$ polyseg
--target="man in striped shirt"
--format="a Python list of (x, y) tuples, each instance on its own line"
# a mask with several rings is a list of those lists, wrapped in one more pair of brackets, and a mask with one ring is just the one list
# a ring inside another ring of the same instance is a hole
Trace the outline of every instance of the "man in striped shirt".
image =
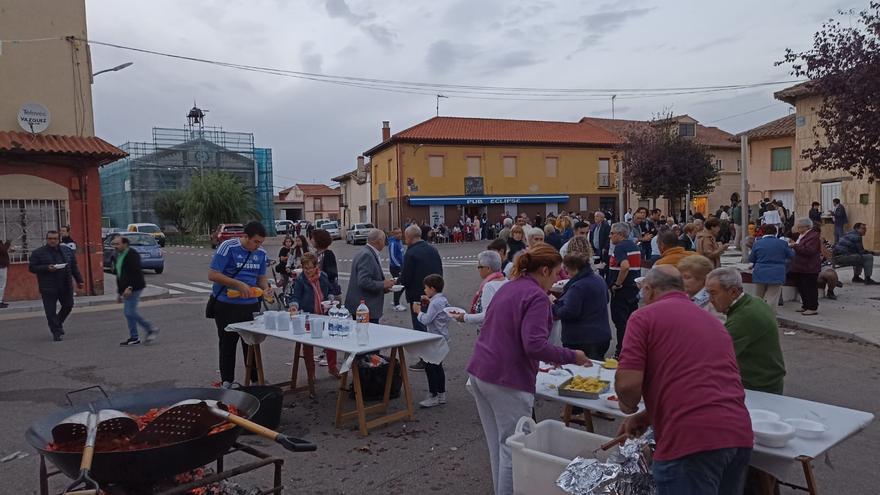
[(611, 225), (610, 243), (613, 247), (610, 256), (606, 276), (606, 280), (611, 291), (610, 311), (612, 320), (616, 328), (617, 343), (615, 350), (615, 358), (619, 357), (629, 316), (638, 308), (638, 296), (639, 290), (634, 280), (641, 275), (641, 268), (642, 252), (638, 245), (630, 239), (630, 227), (625, 223), (619, 222)]

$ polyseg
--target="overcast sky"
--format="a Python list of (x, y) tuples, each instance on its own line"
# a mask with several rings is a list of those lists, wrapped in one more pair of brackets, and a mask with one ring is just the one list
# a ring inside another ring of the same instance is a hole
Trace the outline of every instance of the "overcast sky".
[[(741, 0), (736, 2), (622, 0), (605, 4), (600, 1), (465, 0), (449, 1), (387, 0), (378, 1), (350, 0), (149, 1), (87, 0), (89, 39), (214, 60), (326, 74), (424, 82), (513, 87), (580, 88), (643, 88), (709, 86), (792, 79), (786, 67), (773, 67), (787, 46), (800, 51), (811, 46), (813, 33), (839, 9), (864, 8), (866, 1)], [(356, 156), (379, 142), (381, 121), (390, 120), (393, 133), (434, 116), (436, 97), (368, 90), (276, 76), (93, 46), (92, 55), (95, 71), (132, 60), (133, 67), (96, 77), (93, 89), (97, 135), (113, 143), (150, 140), (152, 126), (182, 127), (193, 100), (209, 111), (206, 123), (232, 131), (254, 132), (257, 146), (273, 148), (276, 189), (297, 182), (330, 182), (329, 178), (354, 168)], [(780, 86), (734, 92), (617, 100), (617, 118), (647, 119), (666, 108), (734, 133), (788, 114), (789, 106), (771, 97)], [(611, 117), (611, 100), (569, 101), (506, 101), (453, 98), (441, 100), (440, 115), (574, 121), (584, 116)]]

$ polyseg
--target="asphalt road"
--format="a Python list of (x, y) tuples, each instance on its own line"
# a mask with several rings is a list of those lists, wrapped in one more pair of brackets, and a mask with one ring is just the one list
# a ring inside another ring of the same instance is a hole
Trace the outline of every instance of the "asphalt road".
[[(210, 250), (169, 247), (165, 274), (148, 276), (148, 283), (178, 290), (170, 299), (143, 303), (142, 313), (163, 329), (156, 345), (128, 348), (117, 347), (127, 334), (119, 306), (76, 309), (66, 325), (68, 336), (62, 343), (51, 343), (44, 319), (36, 314), (0, 316), (0, 407), (4, 421), (0, 422), (0, 458), (18, 450), (31, 455), (0, 465), (0, 493), (37, 493), (38, 457), (24, 441), (24, 432), (32, 421), (65, 403), (65, 391), (98, 384), (111, 392), (177, 386), (205, 386), (218, 379), (216, 360), (216, 327), (202, 316), (207, 293), (169, 284), (205, 288), (193, 282), (206, 282), (206, 269), (210, 259)], [(389, 493), (491, 493), (488, 456), (474, 403), (464, 388), (466, 366), (477, 333), (471, 326), (454, 326), (450, 355), (446, 363), (449, 403), (442, 407), (416, 411), (415, 420), (375, 430), (363, 439), (352, 428), (336, 429), (333, 424), (337, 384), (319, 367), (316, 400), (297, 395), (286, 396), (281, 431), (316, 442), (320, 449), (314, 453), (291, 454), (263, 440), (245, 436), (245, 441), (285, 458), (283, 477), (288, 493), (360, 493), (377, 490)], [(788, 371), (785, 392), (789, 395), (880, 413), (880, 352), (872, 347), (800, 332), (782, 337)], [(864, 431), (832, 451), (833, 469), (820, 460), (815, 463), (821, 493), (876, 494), (880, 479), (876, 464), (876, 445), (880, 444), (880, 427), (876, 421)], [(478, 282), (474, 257), (482, 245), (441, 246), (449, 300), (453, 304), (466, 307)], [(269, 381), (282, 381), (289, 377), (292, 348), (270, 340), (263, 350)], [(390, 297), (383, 322), (409, 328), (409, 315), (392, 311)], [(561, 406), (540, 400), (536, 408), (539, 419), (558, 418)], [(427, 392), (427, 383), (420, 372), (410, 376), (417, 399)], [(241, 477), (242, 482), (266, 487), (271, 477), (267, 472)], [(356, 249), (338, 241), (333, 248), (340, 260), (350, 260)], [(597, 419), (597, 433), (612, 435), (617, 424)], [(51, 486), (57, 493), (68, 481), (55, 478)], [(340, 272), (348, 273), (351, 262), (340, 261)], [(277, 253), (277, 240), (267, 246), (273, 258)], [(798, 493), (784, 487), (781, 493)]]

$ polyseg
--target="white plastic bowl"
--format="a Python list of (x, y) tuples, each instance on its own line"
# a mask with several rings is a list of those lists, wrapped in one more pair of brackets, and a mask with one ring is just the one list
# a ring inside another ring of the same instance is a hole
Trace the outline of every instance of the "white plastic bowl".
[(600, 395), (600, 398), (606, 406), (611, 408), (620, 409), (619, 400), (611, 400), (610, 397), (616, 397), (616, 393), (607, 393)]
[(391, 291), (394, 292), (399, 292), (403, 290), (405, 286), (398, 284), (391, 286)]
[(812, 439), (821, 437), (828, 429), (826, 425), (812, 420), (797, 418), (788, 418), (783, 421), (795, 428), (796, 435), (802, 438)]
[(751, 420), (753, 424), (758, 421), (780, 421), (780, 416), (776, 413), (768, 410), (758, 409), (749, 409), (749, 413)]
[(776, 448), (783, 448), (795, 435), (795, 428), (790, 424), (780, 421), (754, 421), (752, 427), (756, 443), (767, 447)]

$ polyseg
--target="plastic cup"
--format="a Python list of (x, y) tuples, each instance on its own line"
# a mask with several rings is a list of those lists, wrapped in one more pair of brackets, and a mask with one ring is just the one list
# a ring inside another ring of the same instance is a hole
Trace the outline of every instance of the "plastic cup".
[(277, 312), (273, 311), (267, 311), (264, 316), (265, 328), (267, 330), (277, 330), (277, 318), (276, 316)]

